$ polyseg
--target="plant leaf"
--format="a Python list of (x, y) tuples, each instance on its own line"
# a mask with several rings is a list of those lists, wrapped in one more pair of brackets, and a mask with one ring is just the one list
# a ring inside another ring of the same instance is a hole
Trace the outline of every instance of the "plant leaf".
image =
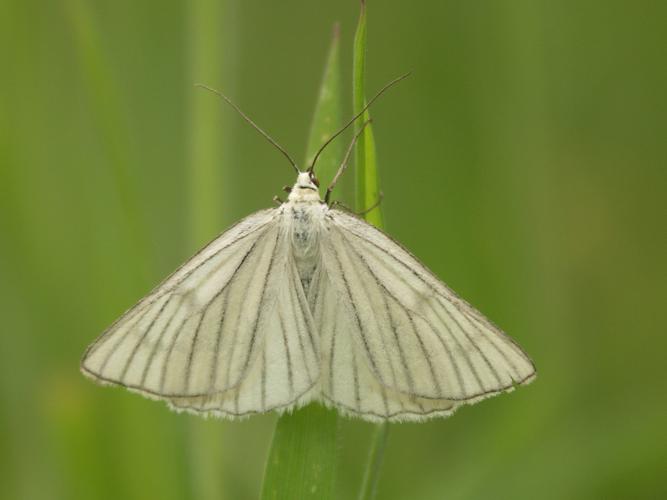
[[(262, 500), (284, 500), (301, 499), (326, 500), (334, 498), (333, 488), (337, 461), (337, 442), (338, 414), (314, 403), (290, 414), (284, 414), (278, 419), (267, 463), (262, 491)], [(306, 158), (310, 160), (322, 143), (340, 127), (341, 89), (340, 74), (339, 39), (337, 26), (335, 27), (311, 127)], [(317, 174), (324, 188), (332, 178), (342, 159), (342, 148), (333, 142), (323, 153), (317, 164)]]
[[(312, 121), (308, 140), (305, 166), (309, 165), (316, 152), (329, 137), (334, 132), (340, 127), (342, 121), (341, 112), (341, 76), (340, 53), (340, 35), (339, 24), (334, 25), (332, 39)], [(343, 150), (341, 140), (335, 140), (325, 149), (318, 159), (316, 167), (317, 176), (320, 181), (321, 189), (324, 190), (332, 180), (341, 162)], [(339, 184), (339, 187), (344, 181), (344, 175)]]
[(282, 415), (277, 422), (267, 464), (261, 498), (265, 500), (286, 500), (299, 499), (326, 500), (334, 498), (333, 490), (337, 460), (336, 446), (337, 442), (338, 416), (336, 412), (314, 404), (289, 414)]
[[(368, 124), (359, 138), (355, 152), (356, 188), (355, 202), (358, 211), (363, 211), (376, 204), (380, 196), (375, 143), (372, 124)], [(362, 0), (361, 5), (361, 11), (354, 40), (353, 65), (353, 114), (355, 115), (361, 111), (366, 104), (365, 89), (366, 35), (366, 3)], [(382, 227), (383, 221), (381, 210), (377, 207), (367, 213), (365, 217), (368, 222), (378, 227)], [(355, 132), (359, 131), (364, 122), (370, 119), (370, 114), (368, 110), (355, 122)]]
[[(363, 211), (377, 203), (380, 195), (377, 160), (374, 135), (372, 129), (372, 124), (368, 124), (359, 138), (355, 151), (356, 183), (356, 207), (358, 211)], [(366, 104), (365, 87), (366, 41), (366, 2), (362, 0), (360, 15), (354, 41), (353, 64), (353, 111), (355, 115), (360, 112)], [(387, 422), (376, 425), (372, 438), (368, 461), (359, 496), (359, 500), (372, 500), (376, 497), (377, 486), (389, 429)], [(380, 205), (365, 214), (366, 221), (380, 228), (384, 227)], [(370, 119), (370, 114), (367, 110), (355, 123), (355, 131), (358, 131), (365, 122)]]

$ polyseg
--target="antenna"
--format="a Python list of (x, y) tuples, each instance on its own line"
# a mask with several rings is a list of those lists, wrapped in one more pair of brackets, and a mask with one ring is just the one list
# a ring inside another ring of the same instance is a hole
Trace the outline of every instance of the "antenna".
[(215, 94), (226, 102), (237, 111), (246, 122), (247, 122), (276, 148), (283, 154), (298, 173), (301, 173), (296, 163), (288, 153), (267, 133), (262, 129), (251, 119), (233, 102), (221, 92), (205, 85), (201, 84), (195, 84), (195, 86), (209, 91)]
[(314, 157), (307, 171), (313, 172), (315, 164), (321, 153), (335, 138), (343, 132), (359, 118), (373, 103), (377, 99), (387, 90), (394, 85), (408, 77), (411, 73), (409, 72), (396, 78), (388, 83), (378, 91), (372, 99), (366, 104), (362, 110), (353, 117), (340, 129), (327, 139), (317, 152)]

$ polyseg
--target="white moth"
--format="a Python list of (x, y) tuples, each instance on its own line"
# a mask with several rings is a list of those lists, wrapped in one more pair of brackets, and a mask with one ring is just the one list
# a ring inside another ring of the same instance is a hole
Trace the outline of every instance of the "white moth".
[(317, 180), (311, 168), (299, 173), (286, 203), (248, 216), (207, 245), (105, 331), (86, 351), (81, 364), (82, 372), (97, 381), (122, 386), (151, 398), (164, 400), (174, 409), (231, 418), (274, 410), (285, 411), (316, 401), (349, 415), (369, 420), (406, 421), (449, 415), (461, 405), (470, 404), (527, 383), (535, 377), (535, 366), (520, 347), (475, 309), (452, 292), (417, 259), (381, 231), (352, 214), (333, 208), (319, 197)]

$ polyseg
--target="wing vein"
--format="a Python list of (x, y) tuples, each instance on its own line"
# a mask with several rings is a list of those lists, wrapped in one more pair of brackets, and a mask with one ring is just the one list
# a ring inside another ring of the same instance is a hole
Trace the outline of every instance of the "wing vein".
[[(194, 255), (183, 265), (178, 268), (166, 278), (143, 299), (127, 311), (119, 318), (103, 333), (91, 344), (84, 355), (84, 359), (94, 353), (103, 343), (107, 339), (116, 331), (116, 328), (122, 321), (129, 320), (133, 314), (145, 313), (147, 308), (166, 294), (170, 292), (204, 264), (219, 254), (239, 241), (255, 233), (269, 224), (272, 220), (272, 218), (249, 230), (219, 249), (213, 254), (200, 263), (194, 268), (190, 270), (176, 282), (166, 289), (162, 289), (163, 285), (179, 272), (186, 265), (210, 247), (211, 243), (205, 246), (198, 252)], [(249, 219), (246, 218), (229, 228), (226, 232), (230, 231)], [(218, 236), (215, 241), (224, 235)]]
[(350, 347), (352, 356), (353, 375), (354, 385), (355, 403), (357, 408), (357, 411), (361, 412), (361, 404), (360, 387), (358, 369), (356, 353), (354, 347), (353, 343), (350, 343)]
[(213, 393), (215, 389), (215, 384), (218, 374), (220, 348), (225, 320), (227, 316), (226, 312), (229, 299), (229, 288), (225, 287), (223, 297), (223, 301), (221, 305), (221, 313), (217, 331), (216, 334), (216, 338), (211, 360), (211, 371), (209, 377), (209, 394)]
[[(299, 299), (295, 294), (298, 296), (298, 291), (295, 291), (297, 284), (294, 278), (294, 273), (292, 272), (289, 279), (292, 286), (289, 287), (289, 292), (290, 304), (293, 314), (297, 331), (296, 334), (301, 352), (303, 357), (303, 361), (307, 374), (310, 383), (312, 383), (313, 379), (308, 361), (303, 337), (305, 336), (300, 324), (298, 311), (301, 310), (304, 314), (308, 314), (309, 312), (308, 308), (303, 309), (303, 305)], [(313, 342), (310, 330), (309, 325), (306, 325), (311, 341), (311, 346)], [(314, 345), (313, 348), (313, 353), (314, 352)]]
[[(455, 323), (471, 345), (473, 346), (493, 375), (496, 379), (500, 387), (504, 386), (502, 379), (499, 373), (479, 346), (462, 326), (460, 322), (447, 309), (446, 304), (451, 305), (470, 322), (470, 320), (465, 314), (454, 302), (447, 300), (442, 300), (441, 305), (446, 315)], [(482, 382), (479, 373), (464, 349), (449, 327), (445, 319), (440, 318), (442, 322), (448, 330), (450, 334), (461, 348), (461, 351), (464, 355), (476, 380), (480, 386), (482, 393), (487, 393), (488, 391)], [(359, 256), (363, 260), (370, 272), (382, 288), (396, 300), (398, 305), (403, 307), (408, 312), (407, 306), (401, 304), (399, 300), (380, 282), (378, 277), (368, 264), (363, 256), (357, 252), (347, 238), (343, 235), (349, 245)], [(437, 297), (444, 298), (432, 285), (422, 278), (416, 272), (390, 253), (383, 250), (378, 246), (369, 240), (362, 240), (371, 243), (386, 254), (392, 257), (398, 262), (402, 264), (423, 282), (429, 286), (435, 292)], [(405, 286), (411, 286), (398, 274), (397, 276)], [(496, 345), (492, 344), (496, 350), (500, 352)], [(360, 236), (353, 233), (358, 239)], [(482, 332), (477, 328), (481, 336)], [(501, 356), (506, 357), (502, 352)], [(434, 312), (437, 312), (434, 307)], [(419, 315), (420, 319), (423, 316)]]
[(170, 296), (163, 304), (156, 315), (151, 321), (151, 322), (139, 339), (132, 350), (130, 355), (127, 360), (119, 378), (120, 382), (124, 380), (128, 370), (140, 346), (153, 328), (157, 320), (162, 314), (168, 304), (170, 303), (173, 296)]
[[(216, 251), (187, 272), (168, 289), (164, 291), (165, 293), (171, 290), (180, 284), (191, 275), (212, 259), (216, 257), (225, 250), (242, 240), (264, 228), (273, 219), (269, 219), (264, 223), (255, 227), (239, 236)], [(207, 245), (193, 257), (198, 255), (208, 247)], [(179, 267), (172, 276), (181, 269)], [(155, 297), (156, 301), (159, 297)]]
[(186, 394), (189, 392), (190, 388), (192, 369), (192, 364), (194, 352), (198, 336), (207, 313), (212, 302), (213, 301), (209, 301), (202, 311), (200, 318), (192, 338), (191, 345), (186, 363), (185, 375), (184, 388), (184, 393)]
[[(109, 353), (106, 355), (104, 360), (100, 366), (99, 373), (101, 374), (105, 371), (106, 367), (112, 356), (116, 353), (120, 346), (128, 337), (127, 333), (132, 329), (128, 328), (125, 334), (120, 335), (119, 339), (115, 342)], [(142, 321), (144, 317), (149, 310), (149, 308), (146, 308), (139, 314), (137, 319), (134, 322), (132, 326), (135, 326)], [(104, 343), (97, 344), (95, 351), (103, 344)], [(107, 338), (111, 339), (111, 335)]]
[[(459, 349), (459, 351), (463, 356), (470, 369), (470, 370), (482, 393), (485, 393), (487, 390), (484, 385), (482, 381), (478, 371), (460, 340), (458, 338), (453, 332), (446, 319), (442, 318), (437, 309), (433, 307), (433, 311), (440, 320), (447, 330), (450, 336), (456, 343)], [(451, 317), (448, 313), (447, 317)]]
[(177, 302), (173, 312), (170, 316), (165, 326), (160, 333), (158, 338), (152, 347), (151, 351), (144, 367), (140, 381), (140, 386), (144, 386), (148, 373), (154, 362), (158, 347), (169, 328), (173, 320), (177, 314), (181, 304)]
[[(378, 329), (378, 332), (381, 342), (390, 370), (394, 386), (396, 386), (396, 376), (391, 356), (388, 349), (385, 337), (380, 328), (381, 320), (380, 322), (378, 313), (374, 307), (371, 307), (371, 311)], [(380, 383), (381, 395), (385, 409), (385, 413), (389, 413), (387, 396), (384, 384)], [(360, 282), (361, 287), (369, 302), (372, 303), (371, 294), (361, 278)], [(354, 269), (355, 267), (360, 277), (359, 267), (355, 264), (354, 259), (350, 259), (348, 253), (348, 259)], [(363, 264), (368, 268), (368, 266), (362, 257), (352, 248), (351, 250), (359, 257), (360, 257)], [(385, 309), (388, 314), (388, 310), (385, 297), (381, 295), (381, 297), (385, 305)], [(382, 376), (378, 376), (382, 381)], [(343, 239), (346, 239), (343, 234)], [(368, 269), (371, 274), (373, 273)]]
[(162, 368), (161, 372), (160, 383), (160, 393), (163, 393), (166, 381), (167, 374), (169, 367), (169, 361), (171, 357), (172, 353), (180, 335), (186, 323), (196, 316), (185, 316), (179, 326), (175, 332), (174, 337), (170, 343), (165, 358)]
[(436, 390), (436, 394), (441, 398), (443, 397), (443, 392), (435, 372), (434, 366), (429, 352), (428, 352), (416, 326), (414, 319), (409, 310), (404, 310), (409, 320), (414, 334), (418, 341), (421, 350), (427, 362), (433, 383), (434, 389)]
[[(492, 336), (488, 336), (488, 342), (499, 354), (503, 358), (507, 364), (509, 366), (516, 376), (516, 378), (510, 376), (515, 382), (519, 382), (522, 377), (513, 361), (509, 358), (505, 352), (499, 348)], [(478, 333), (482, 336), (484, 335), (478, 325), (474, 322), (473, 322), (468, 313), (463, 313), (463, 316)]]
[(288, 381), (290, 397), (293, 397), (294, 391), (294, 382), (293, 377), (294, 377), (292, 364), (291, 355), (287, 338), (285, 326), (283, 316), (280, 310), (278, 310), (279, 326), (285, 351), (286, 363), (286, 372)]
[[(232, 337), (231, 342), (231, 348), (229, 349), (229, 353), (228, 360), (226, 366), (226, 385), (230, 387), (231, 371), (232, 361), (233, 361), (236, 348), (239, 326), (240, 321), (243, 308), (239, 306), (239, 309), (236, 320), (235, 324), (236, 328), (233, 329)], [(266, 278), (269, 274), (269, 272), (266, 273), (264, 284), (266, 284), (267, 278)], [(275, 244), (272, 250), (272, 259), (275, 249)], [(254, 244), (251, 252), (255, 248)], [(260, 310), (258, 306), (258, 315)], [(261, 240), (259, 240), (255, 243), (257, 243)], [(261, 300), (260, 305), (261, 307)]]
[[(468, 340), (468, 342), (472, 345), (482, 358), (484, 362), (492, 373), (496, 379), (500, 387), (504, 386), (500, 375), (496, 369), (485, 354), (477, 343), (473, 341), (473, 340), (469, 333), (463, 328), (461, 324), (452, 313), (447, 312), (449, 316)], [(447, 311), (446, 307), (444, 311)]]
[[(166, 356), (163, 368), (160, 385), (162, 392), (166, 379), (167, 373), (169, 369), (169, 361), (175, 345), (178, 341), (187, 320), (194, 316), (187, 317), (187, 315), (174, 336)], [(225, 289), (234, 279), (238, 272), (247, 260), (256, 247), (259, 240), (253, 243), (253, 244), (243, 257), (234, 271), (221, 290)], [(206, 311), (211, 302), (209, 302), (205, 309)]]
[[(422, 352), (427, 361), (434, 386), (439, 396), (442, 397), (442, 390), (438, 381), (430, 354), (429, 354), (419, 333), (409, 309), (400, 302), (384, 285), (363, 256), (351, 243), (345, 235), (341, 233), (342, 237), (345, 241), (350, 251), (354, 252), (374, 279), (377, 286), (381, 289), (395, 301), (397, 306), (402, 309), (408, 318), (414, 334), (420, 346)], [(396, 329), (395, 321), (391, 317), (385, 295), (380, 294), (390, 318), (390, 323), (400, 351), (403, 357), (404, 365), (407, 369), (407, 364), (405, 361), (403, 351), (401, 348)], [(384, 349), (387, 356), (394, 380), (394, 387), (397, 387), (393, 366), (384, 340), (384, 336), (381, 334)], [(411, 392), (415, 395), (414, 381), (414, 377), (411, 376), (412, 383)], [(362, 283), (365, 293), (370, 297), (367, 288)], [(375, 309), (372, 309), (375, 316)]]
[(276, 249), (280, 235), (277, 233), (272, 252), (268, 270), (266, 274), (266, 279), (265, 279), (260, 302), (257, 308), (257, 312), (255, 316), (254, 326), (252, 330), (250, 341), (243, 367), (242, 372), (245, 372), (249, 364), (250, 358), (253, 350), (260, 318), (264, 310), (264, 303), (268, 281), (272, 273), (275, 262)]
[(382, 384), (386, 384), (385, 383), (379, 371), (369, 345), (367, 337), (356, 306), (354, 298), (351, 291), (350, 286), (340, 260), (338, 253), (332, 245), (333, 254), (336, 261), (337, 262), (341, 277), (345, 286), (346, 291), (353, 309), (355, 318), (362, 340), (363, 345), (373, 369)]
[[(336, 343), (338, 323), (334, 320), (332, 323), (332, 328), (330, 350), (330, 357), (328, 367), (329, 372), (328, 372), (330, 392), (332, 397), (334, 396), (334, 369)], [(338, 301), (334, 306), (336, 311), (339, 306)]]

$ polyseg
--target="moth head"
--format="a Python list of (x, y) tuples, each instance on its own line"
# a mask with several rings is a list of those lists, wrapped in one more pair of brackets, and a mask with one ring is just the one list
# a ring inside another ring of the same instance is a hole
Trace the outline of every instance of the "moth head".
[(287, 200), (294, 201), (316, 201), (320, 200), (318, 186), (319, 188), (319, 182), (312, 171), (308, 170), (304, 172), (299, 172), (295, 183), (290, 192)]
[(307, 171), (299, 173), (294, 187), (297, 188), (314, 190), (317, 191), (319, 187), (319, 182), (313, 171), (307, 170)]

